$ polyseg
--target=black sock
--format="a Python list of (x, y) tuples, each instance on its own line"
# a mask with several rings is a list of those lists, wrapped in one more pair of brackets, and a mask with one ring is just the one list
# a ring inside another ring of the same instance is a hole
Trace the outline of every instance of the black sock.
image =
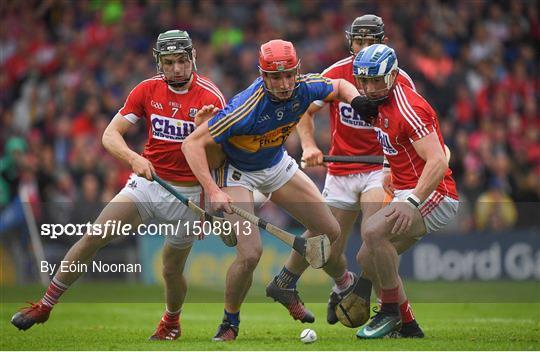
[(399, 308), (399, 304), (397, 303), (383, 303), (381, 306), (381, 310), (379, 311), (392, 315), (400, 315)]
[(361, 277), (359, 277), (355, 288), (354, 291), (357, 295), (363, 298), (367, 301), (368, 301), (369, 303), (371, 294), (372, 288), (372, 283), (371, 281)]

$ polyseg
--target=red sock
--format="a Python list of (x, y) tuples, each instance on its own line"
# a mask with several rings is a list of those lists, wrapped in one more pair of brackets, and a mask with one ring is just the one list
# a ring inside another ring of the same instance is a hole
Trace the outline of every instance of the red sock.
[(350, 286), (353, 282), (353, 278), (352, 274), (348, 271), (346, 271), (342, 276), (334, 280), (336, 285), (337, 289), (341, 292), (345, 290), (350, 287)]
[(402, 322), (404, 323), (408, 323), (414, 320), (415, 320), (415, 318), (411, 307), (408, 300), (407, 300), (400, 305), (400, 313), (402, 318)]
[(52, 308), (56, 304), (63, 293), (67, 290), (69, 286), (63, 284), (54, 278), (53, 278), (47, 289), (45, 294), (41, 300), (41, 303), (47, 307)]
[(398, 303), (399, 301), (399, 286), (394, 287), (396, 288), (386, 289), (381, 289), (381, 295), (380, 297), (383, 304), (386, 303)]
[(179, 318), (181, 311), (181, 309), (180, 309), (175, 312), (169, 312), (166, 308), (166, 310), (162, 318), (162, 320), (165, 324), (170, 325), (177, 325), (179, 322)]

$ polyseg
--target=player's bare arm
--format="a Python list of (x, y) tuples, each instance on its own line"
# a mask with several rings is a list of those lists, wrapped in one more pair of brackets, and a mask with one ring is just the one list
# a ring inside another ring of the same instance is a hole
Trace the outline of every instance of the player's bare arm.
[[(324, 101), (328, 102), (333, 100), (337, 100), (353, 105), (352, 100), (360, 95), (357, 88), (349, 82), (343, 79), (331, 79), (333, 87), (333, 91)], [(355, 108), (354, 106), (351, 107)]]
[(413, 194), (423, 201), (435, 190), (442, 180), (448, 167), (448, 161), (436, 133), (432, 132), (426, 136), (414, 142), (413, 147), (422, 159), (426, 161), (424, 168)]
[(131, 167), (134, 173), (149, 180), (152, 180), (152, 172), (156, 172), (155, 171), (150, 161), (140, 155), (129, 148), (124, 139), (123, 136), (133, 124), (119, 113), (118, 112), (106, 128), (102, 137), (102, 144), (108, 152), (118, 159), (128, 163)]
[[(222, 150), (221, 145), (214, 143), (214, 144), (207, 146), (205, 150), (206, 150), (207, 161), (210, 169), (214, 169), (218, 168), (224, 163), (225, 157)], [(197, 127), (207, 121), (217, 113), (220, 109), (211, 103), (210, 105), (206, 105), (201, 108), (194, 117), (194, 121)]]
[[(448, 162), (439, 141), (436, 133), (433, 132), (413, 143), (413, 146), (421, 158), (426, 161), (424, 168), (412, 195), (417, 197), (418, 204), (425, 200), (437, 187), (442, 180), (448, 167)], [(408, 232), (413, 222), (414, 213), (418, 211), (410, 202), (395, 202), (389, 211), (386, 215), (387, 222), (396, 221), (391, 233), (399, 235)]]
[(303, 152), (302, 159), (306, 167), (318, 166), (323, 164), (323, 152), (318, 147), (314, 135), (314, 120), (315, 114), (323, 107), (313, 103), (311, 103), (308, 109), (304, 114), (297, 125), (297, 129), (300, 139)]
[(219, 146), (215, 142), (210, 134), (208, 127), (208, 122), (205, 122), (200, 126), (183, 142), (182, 149), (193, 173), (197, 178), (208, 196), (213, 207), (217, 210), (232, 213), (229, 203), (232, 203), (232, 198), (220, 189), (211, 176), (209, 169), (208, 160), (206, 155), (205, 148)]

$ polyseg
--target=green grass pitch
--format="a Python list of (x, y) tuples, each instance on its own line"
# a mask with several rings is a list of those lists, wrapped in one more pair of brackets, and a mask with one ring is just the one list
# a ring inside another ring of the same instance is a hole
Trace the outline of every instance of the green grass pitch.
[[(186, 303), (182, 315), (182, 337), (176, 341), (148, 341), (162, 314), (164, 304), (155, 302), (81, 303), (81, 297), (77, 297), (78, 303), (69, 303), (75, 300), (77, 290), (90, 296), (103, 295), (105, 285), (81, 284), (70, 297), (67, 293), (65, 302), (56, 306), (49, 321), (43, 325), (37, 325), (25, 332), (19, 331), (9, 323), (10, 316), (24, 304), (13, 302), (19, 297), (20, 302), (35, 297), (24, 290), (2, 289), (2, 302), (0, 310), (0, 350), (295, 350), (536, 350), (540, 349), (540, 303), (412, 303), (415, 314), (427, 337), (421, 340), (388, 339), (367, 341), (355, 339), (356, 329), (349, 329), (338, 324), (333, 326), (328, 325), (325, 320), (326, 303), (308, 303), (308, 307), (313, 310), (317, 318), (315, 324), (302, 324), (291, 319), (285, 309), (276, 303), (252, 298), (242, 307), (240, 335), (236, 341), (227, 343), (215, 343), (210, 340), (221, 320), (223, 305), (214, 299), (223, 292), (208, 295), (212, 303)], [(308, 327), (317, 331), (318, 339), (315, 343), (307, 345), (299, 341), (299, 332)], [(129, 289), (139, 288), (146, 295), (160, 294), (160, 287), (146, 288), (135, 286)], [(194, 287), (190, 292), (191, 297), (201, 296)], [(260, 293), (261, 288), (255, 288), (255, 297)], [(328, 288), (319, 288), (325, 296)], [(40, 292), (35, 287), (30, 292)], [(121, 286), (110, 285), (116, 290)]]

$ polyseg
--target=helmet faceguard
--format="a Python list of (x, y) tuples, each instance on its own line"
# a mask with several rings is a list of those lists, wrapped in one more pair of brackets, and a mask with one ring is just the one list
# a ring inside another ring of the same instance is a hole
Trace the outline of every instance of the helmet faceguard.
[(283, 101), (288, 100), (294, 96), (294, 92), (299, 84), (298, 75), (299, 77), (300, 60), (298, 60), (295, 49), (292, 43), (281, 40), (273, 40), (262, 45), (259, 54), (259, 70), (264, 82), (265, 88), (272, 98), (279, 101)]
[[(369, 100), (377, 104), (383, 103), (388, 97), (394, 85), (397, 74), (398, 66), (397, 57), (394, 50), (383, 44), (374, 44), (360, 51), (353, 61), (353, 72), (357, 85), (361, 87)], [(373, 89), (373, 87), (380, 87), (380, 89)]]
[(355, 55), (353, 48), (353, 41), (357, 39), (365, 40), (369, 40), (371, 42), (368, 44), (382, 44), (385, 37), (384, 24), (381, 18), (375, 15), (367, 14), (356, 18), (352, 23), (350, 29), (346, 32), (346, 36), (349, 46), (349, 50), (351, 54)]
[[(194, 70), (196, 72), (195, 53), (191, 39), (186, 31), (176, 30), (170, 30), (159, 35), (156, 42), (155, 48), (153, 48), (153, 54), (156, 61), (157, 68), (157, 72), (161, 75), (168, 85), (174, 88), (180, 88), (187, 84), (191, 79)], [(180, 78), (175, 77), (175, 72), (165, 72), (163, 68), (163, 57), (168, 56), (169, 55), (173, 56), (180, 55), (185, 56), (186, 66)]]

